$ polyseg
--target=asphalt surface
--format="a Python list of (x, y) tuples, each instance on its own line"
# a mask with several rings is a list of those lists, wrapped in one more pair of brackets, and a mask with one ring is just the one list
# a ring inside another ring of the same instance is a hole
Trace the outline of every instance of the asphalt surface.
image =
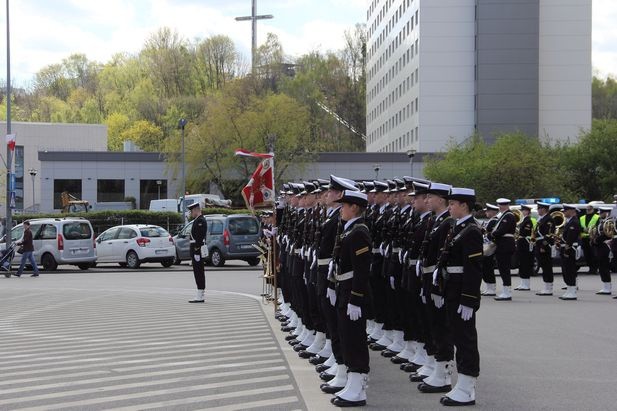
[[(228, 262), (229, 266), (207, 269), (207, 303), (199, 306), (185, 303), (193, 296), (194, 284), (188, 264), (165, 269), (155, 264), (132, 270), (104, 266), (85, 271), (66, 267), (38, 278), (8, 278), (0, 277), (0, 337), (4, 350), (0, 357), (0, 409), (330, 409), (329, 396), (321, 393), (314, 368), (297, 356), (285, 342), (272, 315), (272, 305), (264, 305), (257, 296), (262, 292), (261, 272), (242, 262)], [(617, 310), (617, 300), (594, 294), (601, 284), (598, 276), (580, 275), (579, 301), (565, 302), (555, 297), (540, 297), (531, 292), (514, 292), (513, 302), (498, 302), (485, 297), (478, 315), (481, 373), (477, 387), (477, 404), (472, 410), (617, 410), (617, 400), (612, 390), (617, 384), (617, 332), (614, 327)], [(399, 369), (377, 353), (372, 353), (367, 410), (440, 410), (439, 394), (421, 394)], [(532, 278), (532, 289), (540, 289), (541, 277)], [(557, 276), (556, 288), (563, 285)]]

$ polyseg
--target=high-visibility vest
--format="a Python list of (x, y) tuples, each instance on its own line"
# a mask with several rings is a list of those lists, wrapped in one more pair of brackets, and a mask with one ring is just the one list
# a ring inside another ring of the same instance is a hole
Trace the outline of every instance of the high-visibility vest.
[(586, 215), (581, 216), (579, 220), (580, 220), (580, 225), (582, 230), (581, 233), (581, 237), (584, 238), (588, 238), (589, 236), (590, 229), (596, 226), (598, 222), (599, 218), (599, 214), (594, 214), (590, 220), (588, 226), (586, 223)]
[(532, 230), (536, 230), (535, 229), (537, 225), (537, 219), (533, 217), (531, 217), (532, 225)]

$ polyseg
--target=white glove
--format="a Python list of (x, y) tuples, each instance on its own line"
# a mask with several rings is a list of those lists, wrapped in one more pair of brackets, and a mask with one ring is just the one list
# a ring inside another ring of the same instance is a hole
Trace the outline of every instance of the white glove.
[(347, 307), (347, 315), (349, 316), (350, 320), (355, 321), (362, 317), (361, 309), (362, 308), (349, 303)]
[(195, 254), (193, 258), (194, 258), (195, 262), (199, 262), (201, 259), (201, 258), (200, 254)]
[(379, 247), (380, 253), (383, 257), (385, 255), (384, 250), (384, 243), (382, 242)]
[(390, 248), (390, 245), (388, 244), (385, 249), (384, 252), (384, 257), (387, 256)]
[(417, 277), (420, 277), (422, 273), (421, 261), (419, 259), (416, 263), (416, 273)]
[(459, 305), (457, 312), (461, 315), (461, 318), (465, 321), (467, 321), (471, 319), (473, 314), (473, 309), (469, 307), (463, 305)]
[(395, 278), (392, 276), (389, 277), (390, 282), (390, 286), (392, 290), (395, 290)]
[(435, 269), (433, 273), (433, 285), (438, 285), (439, 269)]
[(426, 297), (423, 295), (421, 295), (421, 299), (423, 304), (427, 304)]
[(304, 256), (304, 251), (305, 247), (303, 245), (300, 250), (300, 258), (302, 259), (306, 258)]
[(289, 242), (289, 239), (287, 235), (284, 235), (283, 238), (283, 243), (287, 244), (288, 246)]
[(328, 287), (326, 295), (329, 300), (331, 305), (334, 306), (335, 306), (336, 302), (336, 294), (335, 290)]
[(308, 285), (308, 279), (306, 275), (303, 275), (303, 279), (304, 279), (305, 286)]
[(311, 269), (315, 269), (313, 268), (317, 267), (318, 261), (317, 251), (315, 250), (314, 249), (312, 256), (312, 260)]
[(435, 306), (435, 307), (439, 309), (443, 307), (444, 303), (444, 299), (443, 297), (436, 294), (431, 294), (431, 299), (432, 299)]
[(200, 250), (202, 259), (203, 258), (207, 258), (209, 255), (209, 251), (207, 245), (203, 245)]
[(273, 234), (271, 235), (276, 235), (278, 231), (277, 227), (273, 227), (272, 230), (269, 231)]
[(329, 261), (328, 268), (328, 278), (332, 277), (334, 274), (334, 261), (333, 259)]
[(400, 263), (403, 264), (406, 260), (407, 262), (408, 251), (405, 251), (402, 255), (401, 257), (401, 254), (399, 254), (400, 258)]

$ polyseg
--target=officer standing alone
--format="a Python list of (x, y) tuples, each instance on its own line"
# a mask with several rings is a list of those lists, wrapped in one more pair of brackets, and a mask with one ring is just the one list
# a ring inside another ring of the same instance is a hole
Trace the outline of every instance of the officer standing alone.
[(190, 237), (190, 252), (193, 270), (197, 291), (195, 299), (189, 301), (189, 303), (204, 303), (205, 282), (204, 259), (207, 255), (207, 247), (205, 244), (207, 229), (207, 225), (206, 220), (202, 214), (199, 201), (188, 206), (193, 222)]

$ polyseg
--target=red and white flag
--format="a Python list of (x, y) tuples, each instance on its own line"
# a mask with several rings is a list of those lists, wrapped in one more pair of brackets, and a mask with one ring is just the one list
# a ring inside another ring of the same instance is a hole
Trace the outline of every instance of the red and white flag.
[(274, 205), (275, 197), (274, 187), (273, 164), (273, 160), (272, 156), (262, 160), (246, 186), (242, 190), (242, 195), (248, 208), (252, 210), (256, 208), (272, 206)]
[(236, 149), (235, 154), (236, 156), (249, 157), (263, 158), (265, 159), (274, 157), (274, 153), (260, 153), (250, 152), (246, 150), (242, 149)]
[(7, 136), (6, 134), (6, 139), (7, 145), (10, 151), (14, 151), (16, 142), (16, 138), (15, 134), (8, 134)]

